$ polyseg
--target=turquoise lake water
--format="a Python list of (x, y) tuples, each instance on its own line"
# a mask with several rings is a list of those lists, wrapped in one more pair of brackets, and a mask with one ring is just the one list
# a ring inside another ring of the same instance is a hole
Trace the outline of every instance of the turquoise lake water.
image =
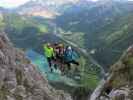
[(32, 50), (27, 50), (26, 53), (27, 58), (31, 60), (33, 64), (35, 64), (36, 65), (38, 70), (46, 77), (47, 77), (48, 81), (55, 82), (60, 82), (70, 86), (79, 86), (79, 84), (74, 80), (64, 75), (65, 76), (61, 75), (61, 74), (60, 70), (59, 70), (55, 72), (50, 73), (52, 72), (50, 72), (47, 60), (44, 56), (45, 55), (40, 55), (40, 54)]

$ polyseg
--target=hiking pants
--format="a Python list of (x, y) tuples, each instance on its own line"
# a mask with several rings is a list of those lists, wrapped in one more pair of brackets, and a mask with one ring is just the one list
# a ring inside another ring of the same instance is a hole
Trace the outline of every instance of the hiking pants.
[(75, 64), (75, 65), (79, 66), (79, 62), (78, 62), (74, 60), (70, 61), (65, 63), (67, 64), (69, 70), (71, 70), (71, 64)]
[(52, 61), (55, 59), (52, 57), (47, 57), (47, 59), (50, 69), (52, 66)]

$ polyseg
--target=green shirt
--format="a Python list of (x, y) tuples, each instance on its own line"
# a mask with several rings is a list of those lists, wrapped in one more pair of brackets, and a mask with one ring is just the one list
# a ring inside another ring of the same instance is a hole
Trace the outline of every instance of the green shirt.
[(48, 48), (48, 47), (44, 45), (43, 47), (44, 49), (44, 53), (46, 57), (53, 57), (54, 55), (54, 49), (51, 47)]

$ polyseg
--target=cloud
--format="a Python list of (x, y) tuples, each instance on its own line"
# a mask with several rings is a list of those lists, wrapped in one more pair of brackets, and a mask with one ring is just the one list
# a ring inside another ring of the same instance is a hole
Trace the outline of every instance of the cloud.
[(9, 8), (12, 7), (16, 7), (25, 3), (30, 0), (0, 0), (0, 5), (1, 7), (5, 7)]

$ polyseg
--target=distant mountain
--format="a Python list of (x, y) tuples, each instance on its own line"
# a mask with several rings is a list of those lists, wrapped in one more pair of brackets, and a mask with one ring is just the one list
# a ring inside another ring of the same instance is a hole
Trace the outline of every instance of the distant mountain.
[(17, 10), (16, 8), (16, 12), (22, 15), (38, 16), (40, 16), (46, 18), (50, 18), (50, 19), (55, 17), (55, 16), (59, 15), (58, 9), (62, 9), (63, 8), (59, 8), (63, 5), (69, 4), (69, 5), (77, 3), (79, 0), (59, 0), (61, 1), (55, 0), (32, 0), (19, 7), (18, 8)]
[(16, 10), (17, 13), (21, 15), (35, 16), (39, 16), (47, 18), (53, 18), (57, 13), (52, 10), (53, 9), (49, 9), (48, 5), (45, 4), (41, 2), (31, 1), (30, 1), (25, 4), (21, 6), (17, 9)]
[(64, 11), (69, 9), (70, 8), (74, 6), (78, 6), (82, 7), (93, 6), (97, 3), (90, 0), (32, 0), (26, 3), (21, 6), (20, 6), (16, 9), (14, 10), (18, 13), (22, 15), (35, 16), (40, 16), (45, 18), (49, 18), (51, 19), (56, 17), (57, 16), (61, 15)]
[[(99, 61), (102, 65), (107, 66), (114, 63), (119, 57), (123, 50), (127, 48), (133, 41), (133, 31), (131, 27), (132, 27), (133, 23), (132, 16), (133, 18), (133, 2), (123, 2), (109, 1), (107, 0), (106, 2), (98, 1), (101, 3), (97, 3), (93, 5), (88, 6), (74, 6), (69, 9), (66, 10), (62, 15), (57, 17), (55, 21), (57, 24), (57, 26), (61, 28), (61, 32), (67, 39), (69, 39), (72, 41), (76, 41), (74, 42), (80, 44), (82, 43), (86, 49), (91, 52), (92, 50), (95, 51), (94, 57)], [(72, 34), (63, 34), (64, 32), (70, 33)]]
[(6, 13), (10, 12), (10, 10), (2, 7), (0, 7), (0, 13), (5, 13), (8, 12)]

